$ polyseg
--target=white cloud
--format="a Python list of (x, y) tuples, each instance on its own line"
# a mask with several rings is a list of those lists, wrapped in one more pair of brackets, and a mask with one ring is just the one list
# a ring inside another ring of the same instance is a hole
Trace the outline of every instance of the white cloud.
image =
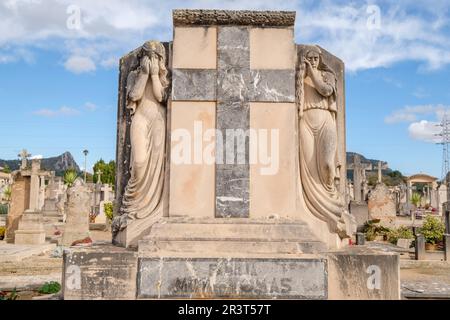
[[(378, 67), (386, 67), (401, 61), (415, 61), (424, 62), (424, 69), (438, 69), (443, 65), (450, 64), (450, 36), (446, 30), (450, 19), (442, 14), (442, 6), (448, 10), (449, 4), (443, 1), (435, 6), (430, 6), (426, 4), (416, 4), (412, 1), (401, 0), (395, 2), (377, 1), (380, 5), (380, 28), (371, 29), (366, 26), (372, 14), (367, 12), (367, 4), (363, 2), (354, 2), (344, 5), (323, 1), (312, 10), (308, 8), (299, 13), (305, 15), (298, 21), (297, 40), (307, 39), (311, 42), (317, 42), (344, 60), (348, 70), (353, 71)], [(419, 7), (417, 11), (410, 10), (415, 7)]]
[(47, 117), (68, 116), (76, 116), (80, 114), (80, 112), (76, 109), (65, 106), (55, 110), (53, 109), (43, 108), (32, 113), (39, 116)]
[[(317, 43), (344, 60), (348, 70), (353, 71), (379, 67), (387, 67), (402, 61), (417, 61), (422, 63), (422, 69), (435, 70), (450, 63), (450, 35), (448, 31), (450, 24), (448, 13), (450, 4), (447, 0), (435, 0), (432, 4), (410, 0), (400, 0), (393, 2), (388, 0), (343, 2), (303, 0), (293, 1), (269, 0), (239, 1), (235, 0), (223, 1), (214, 0), (172, 1), (108, 0), (10, 0), (0, 3), (0, 47), (7, 48), (0, 53), (0, 62), (11, 62), (12, 52), (18, 48), (42, 48), (59, 51), (63, 57), (70, 57), (66, 62), (67, 70), (78, 73), (94, 71), (96, 67), (110, 68), (118, 65), (118, 58), (151, 38), (164, 41), (170, 41), (172, 37), (171, 12), (173, 8), (192, 8), (243, 9), (264, 10), (268, 9), (297, 10), (296, 39), (297, 43)], [(80, 8), (80, 28), (68, 28), (67, 23), (74, 15), (66, 12), (71, 5)], [(368, 28), (368, 22), (373, 21), (373, 11), (367, 11), (368, 5), (372, 3), (379, 4), (380, 10), (379, 28)]]
[(450, 114), (450, 106), (438, 105), (419, 105), (417, 106), (407, 106), (401, 109), (395, 111), (391, 114), (385, 117), (385, 123), (389, 124), (393, 124), (403, 122), (410, 122), (417, 121), (419, 115), (423, 117), (423, 116), (428, 115), (434, 115), (440, 120), (446, 111)]
[(97, 110), (98, 106), (95, 104), (90, 102), (86, 102), (88, 103), (85, 103), (84, 107), (88, 110), (90, 111), (94, 111)]
[(35, 159), (43, 159), (43, 155), (35, 155), (29, 158), (32, 160)]
[[(445, 118), (450, 121), (450, 106), (440, 105), (420, 105), (416, 106), (408, 106), (394, 112), (385, 118), (385, 123), (392, 124), (403, 122), (410, 123), (408, 127), (408, 132), (410, 137), (416, 140), (433, 143), (439, 143), (443, 139), (439, 135), (443, 129), (440, 125)], [(424, 119), (425, 117), (431, 118), (433, 119)]]
[(441, 132), (442, 128), (440, 127), (438, 122), (432, 122), (425, 120), (420, 120), (422, 121), (412, 123), (409, 125), (408, 130), (410, 137), (416, 140), (418, 140), (433, 143), (439, 143), (442, 139), (438, 134)]
[(67, 70), (77, 74), (92, 72), (96, 70), (96, 66), (94, 62), (91, 58), (87, 57), (79, 56), (72, 56), (66, 61), (64, 65)]

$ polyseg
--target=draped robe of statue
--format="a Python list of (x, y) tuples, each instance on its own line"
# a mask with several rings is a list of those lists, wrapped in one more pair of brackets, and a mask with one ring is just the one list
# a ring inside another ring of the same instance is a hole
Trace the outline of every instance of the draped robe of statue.
[(165, 148), (165, 108), (161, 103), (164, 96), (164, 90), (158, 75), (145, 74), (140, 66), (136, 71), (131, 72), (127, 80), (128, 102), (127, 108), (134, 111), (130, 129), (131, 151), (131, 176), (125, 189), (121, 209), (122, 213), (127, 215), (128, 219), (141, 219), (156, 213), (161, 203), (163, 191)]
[(299, 116), (300, 161), (301, 179), (306, 205), (313, 215), (328, 224), (330, 231), (335, 232), (342, 237), (348, 236), (348, 229), (343, 215), (349, 215), (345, 211), (344, 198), (336, 187), (336, 181), (338, 177), (339, 164), (337, 162), (337, 142), (338, 144), (336, 117), (336, 77), (332, 72), (318, 69), (317, 73), (331, 94), (326, 96), (319, 92), (310, 76), (304, 76), (305, 72), (300, 74), (300, 105)]

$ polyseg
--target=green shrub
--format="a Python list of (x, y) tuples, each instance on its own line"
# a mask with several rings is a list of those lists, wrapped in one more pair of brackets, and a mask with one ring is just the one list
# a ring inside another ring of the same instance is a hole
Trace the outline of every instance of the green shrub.
[(366, 240), (369, 241), (373, 241), (378, 236), (386, 236), (390, 231), (390, 229), (386, 227), (379, 225), (380, 221), (379, 219), (374, 219), (376, 220), (371, 220), (365, 223), (363, 230), (363, 231), (366, 235)]
[(0, 300), (17, 300), (18, 296), (16, 289), (16, 287), (13, 291), (8, 294), (7, 294), (4, 292), (0, 291)]
[(58, 293), (61, 289), (61, 285), (57, 282), (53, 281), (45, 283), (39, 290), (39, 293), (44, 294), (51, 294)]
[(3, 215), (9, 214), (8, 213), (8, 205), (6, 204), (0, 204), (0, 215), (4, 214)]
[(113, 203), (109, 202), (105, 202), (107, 203), (104, 203), (104, 211), (107, 218), (111, 221), (112, 221), (113, 217), (113, 213), (114, 209), (113, 207)]
[(397, 244), (398, 239), (413, 239), (414, 235), (411, 229), (407, 227), (403, 226), (400, 227), (396, 229), (392, 229), (388, 232), (387, 237), (388, 235), (388, 241), (393, 244)]
[(426, 242), (431, 244), (435, 244), (443, 239), (443, 237), (445, 230), (445, 225), (439, 218), (431, 216), (427, 216), (424, 221), (423, 226), (420, 230), (420, 232), (424, 237)]

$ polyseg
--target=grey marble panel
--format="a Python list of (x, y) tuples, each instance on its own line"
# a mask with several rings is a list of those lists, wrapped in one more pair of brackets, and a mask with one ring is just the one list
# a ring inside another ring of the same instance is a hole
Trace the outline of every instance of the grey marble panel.
[(250, 70), (249, 68), (233, 68), (231, 67), (227, 69), (219, 69), (217, 77), (217, 102), (224, 102), (249, 101), (251, 79)]
[(295, 70), (251, 70), (251, 74), (250, 97), (249, 96), (250, 101), (261, 102), (295, 102)]
[(172, 97), (173, 101), (181, 100), (188, 101), (196, 100), (205, 101), (212, 101), (216, 100), (217, 71), (212, 69), (173, 69), (173, 84)]
[(239, 165), (238, 164), (230, 165), (225, 164), (223, 165), (216, 165), (216, 177), (221, 177), (216, 180), (216, 210), (215, 217), (249, 217), (249, 164)]
[(218, 27), (218, 69), (241, 68), (249, 68), (250, 62), (249, 30), (247, 27), (227, 26), (229, 27)]

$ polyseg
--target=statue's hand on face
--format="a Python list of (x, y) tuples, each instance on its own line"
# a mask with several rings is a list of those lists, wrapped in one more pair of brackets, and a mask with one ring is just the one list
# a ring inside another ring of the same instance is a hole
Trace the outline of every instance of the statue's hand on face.
[(159, 66), (157, 57), (154, 54), (151, 58), (150, 63), (150, 69), (151, 75), (158, 75), (159, 73)]
[(140, 67), (141, 65), (141, 69), (144, 74), (149, 74), (150, 72), (150, 58), (148, 56), (144, 56), (141, 60)]
[(306, 69), (306, 75), (308, 76), (312, 76), (313, 68), (309, 60), (307, 59), (304, 60)]

